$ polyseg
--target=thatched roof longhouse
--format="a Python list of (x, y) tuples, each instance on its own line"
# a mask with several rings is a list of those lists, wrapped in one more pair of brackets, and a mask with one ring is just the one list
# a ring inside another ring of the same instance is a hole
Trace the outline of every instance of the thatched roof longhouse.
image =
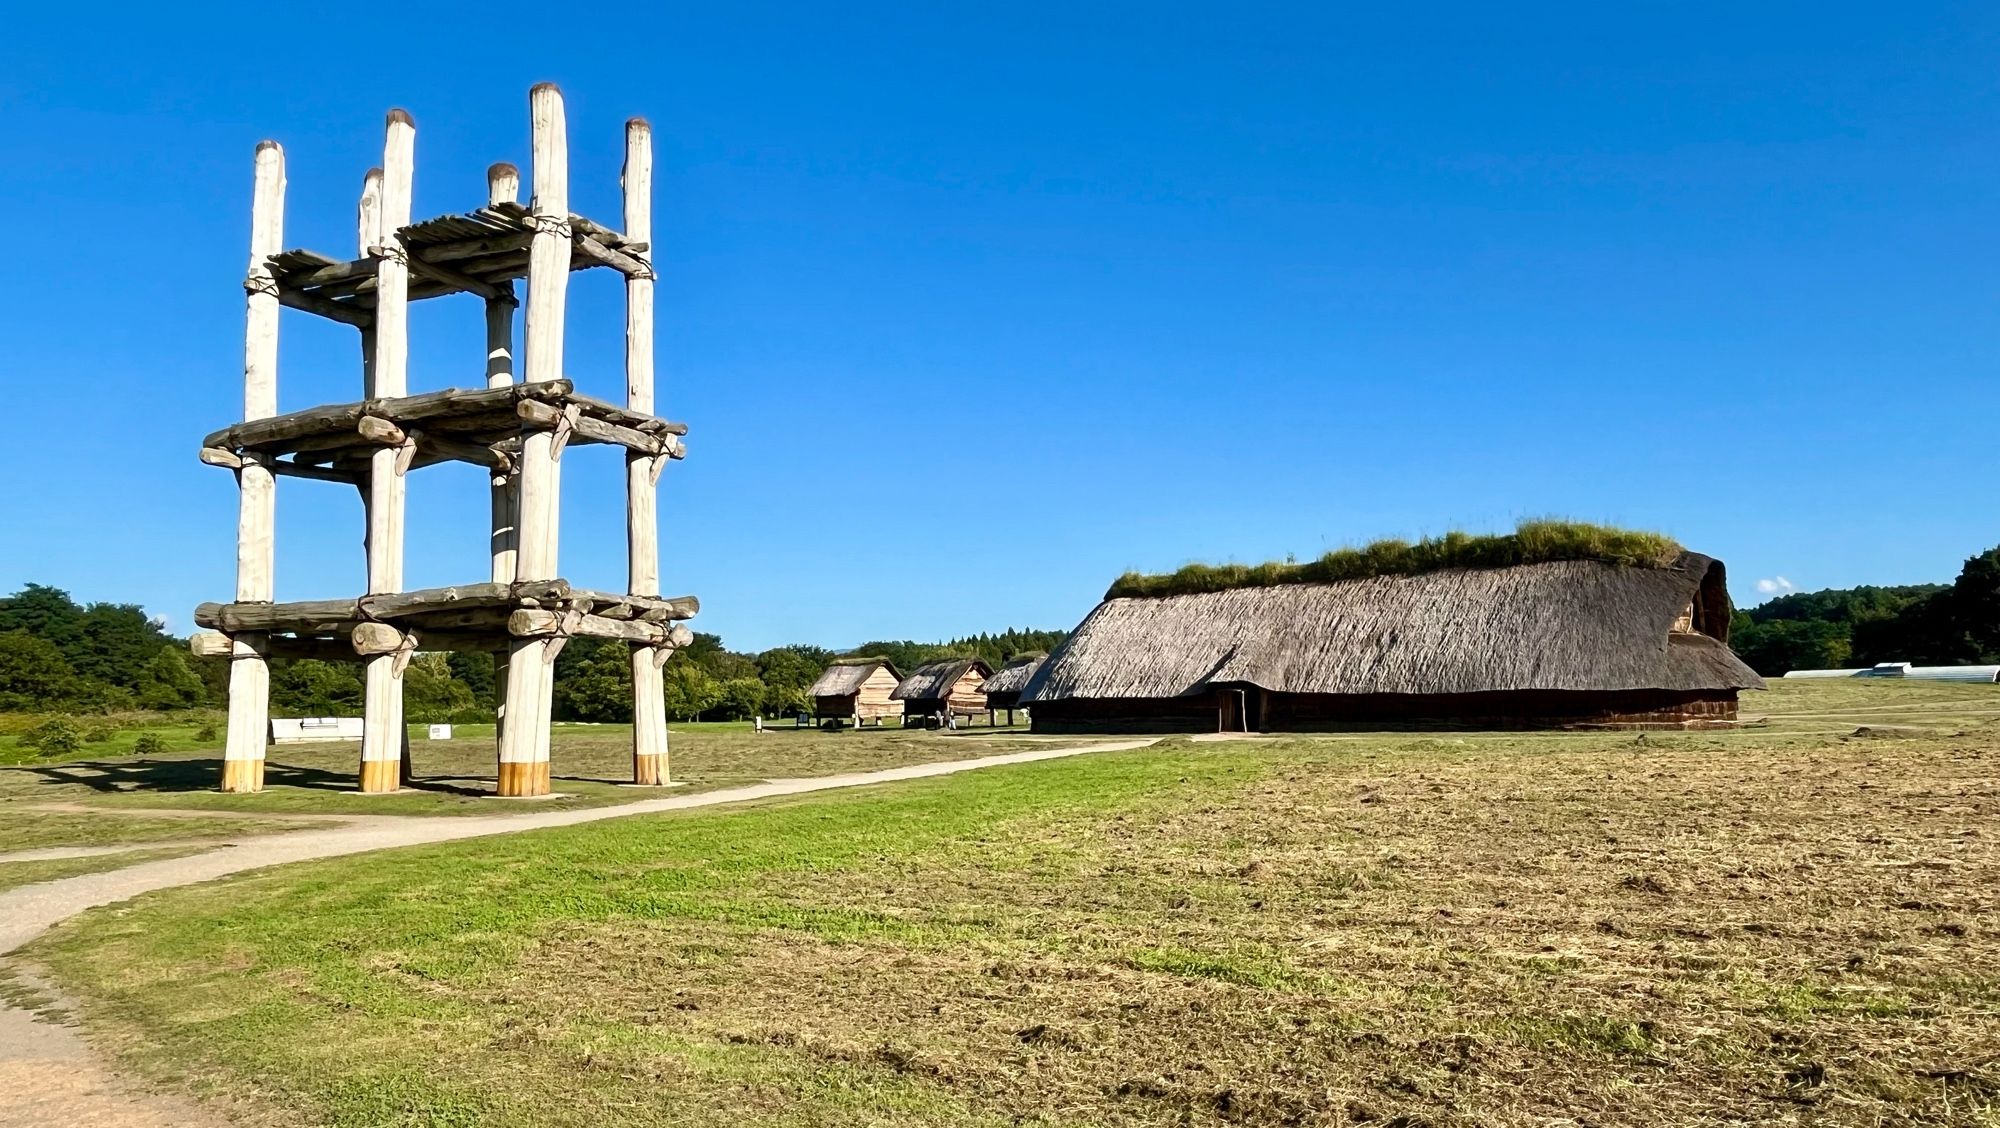
[[(1622, 566), (1593, 561), (1567, 560), (1482, 570), (1458, 569), (1320, 583), (1291, 583), (1180, 595), (1107, 599), (1047, 658), (1022, 695), (1023, 705), (1078, 699), (1176, 698), (1225, 685), (1251, 685), (1274, 693), (1332, 695), (1447, 695), (1529, 690), (1621, 691), (1630, 690), (1733, 691), (1764, 683), (1727, 648), (1729, 605), (1720, 561), (1685, 552), (1666, 567)], [(1683, 623), (1692, 604), (1692, 632)]]

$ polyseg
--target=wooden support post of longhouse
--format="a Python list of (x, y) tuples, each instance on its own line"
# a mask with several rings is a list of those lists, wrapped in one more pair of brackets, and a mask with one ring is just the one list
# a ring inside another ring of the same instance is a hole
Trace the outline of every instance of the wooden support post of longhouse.
[[(636, 643), (631, 647), (630, 664), (634, 692), (633, 733), (633, 780), (640, 785), (663, 785), (669, 780), (669, 747), (664, 702), (663, 668), (652, 647)], [(626, 461), (628, 520), (629, 592), (636, 595), (659, 595), (656, 463), (668, 456), (628, 451)], [(649, 415), (654, 412), (654, 278), (648, 273), (626, 275), (626, 369), (628, 410)], [(641, 117), (627, 122), (625, 162), (622, 177), (625, 237), (634, 243), (646, 243), (652, 256), (652, 143), (650, 125)]]
[[(398, 231), (410, 223), (414, 151), (414, 123), (405, 111), (394, 110), (388, 115), (381, 182), (380, 225), (377, 233), (373, 381), (370, 396), (397, 397), (407, 395), (407, 305), (409, 269)], [(379, 654), (365, 661), (364, 721), (360, 787), (363, 792), (389, 792), (400, 788), (403, 751), (403, 670), (407, 663), (407, 654)], [(369, 594), (396, 592), (402, 588), (406, 486), (400, 447), (384, 445), (370, 454), (368, 490), (367, 577)]]
[[(245, 282), (246, 308), (244, 415), (246, 422), (277, 414), (276, 378), (279, 290), (267, 259), (282, 249), (285, 176), (283, 149), (274, 141), (264, 141), (256, 150), (250, 262)], [(269, 720), (270, 669), (253, 636), (232, 647), (228, 722), (222, 791), (254, 792), (262, 789)], [(237, 471), (240, 495), (237, 555), (236, 597), (239, 602), (271, 601), (274, 595), (275, 480), (271, 471), (255, 459), (246, 459)]]
[[(524, 377), (529, 382), (557, 379), (562, 375), (564, 306), (571, 253), (568, 214), (566, 125), (560, 92), (551, 84), (539, 84), (531, 90), (533, 177), (532, 221), (535, 229), (531, 245), (524, 350)], [(539, 796), (549, 791), (548, 732), (557, 639), (516, 639), (509, 647), (497, 793), (504, 796)], [(557, 574), (557, 504), (559, 477), (554, 431), (534, 425), (524, 430), (519, 472), (517, 578), (527, 580), (553, 579)]]

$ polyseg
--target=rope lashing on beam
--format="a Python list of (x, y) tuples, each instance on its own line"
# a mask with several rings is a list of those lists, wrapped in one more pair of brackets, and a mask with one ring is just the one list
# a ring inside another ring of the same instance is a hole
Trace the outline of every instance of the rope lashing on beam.
[(536, 234), (552, 234), (564, 239), (570, 239), (574, 236), (572, 226), (567, 216), (538, 213), (533, 213), (525, 217)]

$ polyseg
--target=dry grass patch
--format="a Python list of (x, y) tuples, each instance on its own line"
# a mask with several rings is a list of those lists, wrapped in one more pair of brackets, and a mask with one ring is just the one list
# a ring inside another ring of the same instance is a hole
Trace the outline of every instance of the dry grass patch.
[(809, 1124), (1992, 1125), (2000, 1095), (2000, 850), (1993, 728), (1962, 735), (1863, 740), (1788, 734), (1386, 737), (1166, 746), (725, 812), (632, 820), (301, 867), (157, 897), (120, 916), (98, 913), (42, 943), (38, 953), (93, 1000), (88, 1014), (137, 1065), (219, 1093), (262, 1084), (272, 1120), (348, 1124)]

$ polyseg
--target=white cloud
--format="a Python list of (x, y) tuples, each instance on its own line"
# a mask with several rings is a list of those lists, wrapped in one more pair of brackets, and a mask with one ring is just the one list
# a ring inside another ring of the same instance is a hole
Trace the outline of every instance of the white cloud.
[(1757, 591), (1762, 594), (1769, 595), (1782, 595), (1797, 590), (1795, 585), (1788, 579), (1781, 575), (1770, 578), (1759, 579), (1755, 585)]

